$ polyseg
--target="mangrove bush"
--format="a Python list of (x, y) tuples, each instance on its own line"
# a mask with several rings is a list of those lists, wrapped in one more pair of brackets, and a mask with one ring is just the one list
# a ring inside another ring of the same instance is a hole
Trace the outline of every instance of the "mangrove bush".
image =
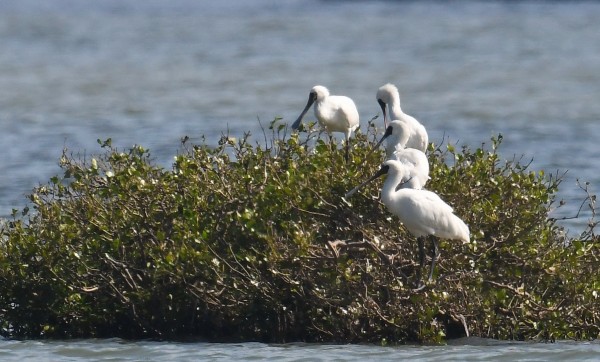
[[(369, 153), (377, 136), (373, 124), (352, 138), (350, 158), (346, 163), (343, 151), (313, 128), (289, 135), (287, 127), (275, 120), (265, 132), (264, 141), (252, 143), (248, 135), (236, 140), (225, 134), (215, 147), (184, 141), (171, 170), (155, 165), (148, 149), (138, 146), (119, 151), (109, 140), (99, 141), (101, 149), (95, 156), (82, 157), (65, 150), (59, 164), (64, 172), (32, 190), (29, 206), (18, 210), (0, 225), (0, 335), (13, 338), (70, 338), (107, 337), (173, 339), (200, 338), (212, 341), (226, 341), (378, 343), (437, 342), (466, 335), (519, 340), (592, 339), (600, 333), (600, 277), (597, 270), (600, 249), (594, 219), (584, 234), (571, 239), (549, 214), (561, 177), (533, 171), (518, 159), (500, 160), (501, 135), (475, 149), (450, 145), (430, 145), (431, 179), (427, 187), (440, 195), (471, 228), (471, 243), (442, 240), (435, 279), (419, 292), (412, 290), (419, 263), (416, 242), (378, 200), (381, 179), (346, 201), (342, 195), (378, 170), (384, 152)], [(596, 196), (586, 195), (592, 211)]]

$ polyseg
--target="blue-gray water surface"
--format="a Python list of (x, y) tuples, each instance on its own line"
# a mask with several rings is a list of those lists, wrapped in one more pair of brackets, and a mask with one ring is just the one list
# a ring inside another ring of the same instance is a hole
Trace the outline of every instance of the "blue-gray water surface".
[(458, 361), (597, 361), (600, 356), (600, 342), (568, 342), (546, 343), (502, 342), (476, 338), (465, 338), (444, 346), (409, 346), (386, 347), (367, 345), (348, 345), (292, 344), (273, 345), (258, 343), (221, 344), (217, 343), (131, 342), (114, 339), (104, 340), (60, 341), (0, 341), (0, 360), (5, 361), (183, 361), (258, 361), (262, 360), (307, 362), (312, 361), (401, 361), (405, 360), (418, 361), (433, 361), (437, 360)]
[[(290, 124), (304, 107), (309, 89), (316, 84), (326, 85), (333, 93), (350, 96), (357, 104), (363, 124), (380, 112), (374, 96), (378, 87), (389, 81), (400, 87), (403, 110), (419, 119), (426, 127), (433, 143), (451, 142), (476, 148), (500, 132), (505, 138), (500, 152), (506, 158), (534, 159), (530, 168), (550, 174), (567, 171), (559, 195), (567, 204), (555, 213), (556, 218), (575, 215), (585, 195), (578, 187), (575, 180), (589, 181), (593, 193), (600, 183), (600, 145), (600, 3), (589, 1), (508, 1), (420, 2), (406, 1), (228, 0), (213, 1), (55, 0), (0, 0), (0, 143), (4, 151), (0, 160), (0, 217), (28, 204), (24, 195), (59, 172), (58, 162), (63, 146), (81, 155), (101, 152), (95, 140), (109, 138), (121, 149), (138, 143), (150, 149), (157, 163), (169, 167), (184, 134), (199, 143), (203, 134), (213, 144), (224, 131), (238, 137), (246, 131), (261, 135), (258, 119), (266, 124), (278, 115)], [(149, 353), (191, 356), (186, 345), (134, 344), (90, 341), (74, 343), (0, 342), (0, 356), (38, 356), (49, 348), (56, 356), (79, 359), (79, 351), (99, 349), (109, 357), (115, 347), (118, 359), (141, 360)], [(245, 344), (224, 348), (205, 358), (233, 358), (232, 351), (238, 351), (248, 359), (263, 352), (290, 360), (313, 359), (357, 359), (369, 354), (391, 353), (390, 358), (412, 357), (413, 348), (391, 350), (372, 347), (289, 347), (298, 351), (288, 355), (289, 348)], [(526, 349), (518, 358), (552, 359), (564, 348), (585, 359), (590, 348), (598, 354), (597, 344), (519, 345), (508, 346), (421, 348), (415, 353), (425, 359), (445, 358), (456, 348), (467, 356), (493, 358), (516, 349)], [(581, 232), (591, 214), (587, 211), (579, 219), (565, 222), (571, 233)], [(203, 344), (190, 348), (202, 351), (220, 347)], [(134, 352), (126, 358), (118, 353), (130, 349)]]
[[(0, 161), (0, 217), (26, 205), (25, 194), (60, 171), (57, 164), (63, 147), (84, 154), (101, 152), (95, 140), (110, 138), (122, 149), (138, 143), (150, 149), (157, 162), (168, 168), (184, 134), (199, 143), (203, 134), (212, 144), (227, 129), (236, 137), (247, 131), (260, 135), (259, 119), (265, 124), (278, 115), (288, 124), (297, 117), (313, 84), (324, 84), (335, 94), (349, 95), (356, 101), (363, 123), (380, 112), (374, 96), (378, 87), (387, 82), (395, 83), (401, 91), (403, 109), (421, 120), (435, 143), (451, 142), (477, 147), (499, 133), (505, 137), (501, 151), (505, 158), (523, 157), (524, 163), (533, 158), (532, 169), (552, 173), (568, 171), (558, 196), (568, 203), (555, 217), (574, 216), (585, 195), (576, 184), (576, 179), (590, 182), (592, 191), (600, 181), (597, 137), (600, 133), (600, 4), (595, 2), (495, 2), (314, 1), (284, 0), (196, 2), (191, 0), (161, 1), (108, 0), (92, 2), (82, 0), (24, 1), (0, 1), (0, 140), (4, 153)], [(565, 225), (579, 233), (590, 214)]]

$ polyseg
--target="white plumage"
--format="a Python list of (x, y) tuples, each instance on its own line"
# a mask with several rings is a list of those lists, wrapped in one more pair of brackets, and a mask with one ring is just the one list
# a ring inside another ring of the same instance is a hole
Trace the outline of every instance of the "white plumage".
[(333, 132), (340, 132), (344, 134), (346, 143), (346, 159), (348, 155), (349, 141), (351, 133), (359, 127), (359, 115), (355, 103), (351, 98), (344, 96), (330, 95), (329, 90), (323, 86), (317, 85), (312, 88), (306, 106), (300, 115), (292, 125), (292, 129), (297, 129), (300, 125), (304, 116), (313, 103), (315, 116), (322, 127), (330, 134)]
[[(432, 191), (407, 188), (401, 188), (401, 183), (410, 171), (407, 165), (397, 160), (387, 160), (382, 165), (379, 171), (366, 181), (347, 193), (345, 197), (349, 197), (362, 187), (381, 175), (388, 174), (381, 191), (381, 200), (390, 212), (396, 215), (410, 233), (417, 237), (419, 244), (421, 269), (424, 263), (425, 253), (423, 246), (423, 238), (429, 236), (466, 242), (470, 241), (469, 227), (458, 217), (453, 213), (453, 209)], [(432, 237), (432, 243), (434, 251), (430, 270), (429, 279), (432, 279), (437, 253), (437, 241)], [(418, 278), (420, 282), (420, 273)]]
[(402, 188), (407, 188), (422, 189), (429, 179), (429, 166), (427, 156), (420, 150), (412, 148), (405, 148), (409, 138), (408, 124), (396, 120), (391, 122), (382, 138), (374, 147), (375, 150), (385, 140), (387, 140), (386, 147), (386, 158), (399, 161), (405, 164), (408, 170), (408, 174), (401, 181)]
[(469, 230), (466, 224), (453, 213), (453, 209), (432, 191), (403, 188), (398, 189), (397, 186), (409, 171), (406, 165), (394, 160), (387, 160), (383, 167), (388, 167), (388, 176), (382, 188), (381, 197), (389, 211), (398, 216), (410, 233), (417, 237), (432, 235), (442, 238), (470, 242)]
[[(417, 120), (413, 117), (403, 112), (400, 105), (400, 96), (397, 88), (392, 84), (388, 83), (378, 89), (376, 97), (384, 116), (384, 124), (387, 130), (387, 122), (388, 118), (391, 118), (392, 120), (406, 123), (408, 130), (408, 140), (406, 144), (406, 148), (414, 148), (426, 152), (428, 145), (428, 135), (424, 126)], [(389, 117), (387, 113), (386, 106), (389, 108)]]

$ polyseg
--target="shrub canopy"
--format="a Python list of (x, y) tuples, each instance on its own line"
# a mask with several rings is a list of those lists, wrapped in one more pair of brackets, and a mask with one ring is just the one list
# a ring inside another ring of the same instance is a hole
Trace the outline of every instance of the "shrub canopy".
[[(125, 152), (112, 147), (110, 140), (100, 142), (102, 153), (87, 159), (65, 151), (59, 163), (65, 174), (35, 188), (30, 196), (32, 209), (14, 210), (12, 219), (2, 222), (0, 245), (0, 335), (16, 338), (112, 337), (174, 339), (193, 337), (212, 341), (317, 342), (369, 343), (438, 342), (467, 334), (502, 339), (595, 339), (600, 331), (600, 278), (597, 272), (600, 239), (594, 233), (595, 222), (579, 237), (570, 239), (549, 215), (561, 177), (532, 171), (517, 159), (502, 161), (497, 152), (501, 136), (477, 148), (431, 145), (429, 151), (431, 178), (427, 188), (438, 193), (471, 228), (471, 243), (441, 240), (435, 280), (419, 293), (412, 289), (418, 266), (417, 242), (377, 199), (382, 180), (375, 182), (347, 201), (341, 196), (379, 169), (383, 151), (369, 153), (377, 134), (371, 123), (364, 134), (359, 131), (353, 139), (349, 163), (344, 161), (344, 152), (313, 128), (288, 135), (286, 127), (275, 120), (265, 132), (264, 143), (253, 145), (247, 135), (238, 140), (223, 135), (217, 147), (184, 144), (170, 171), (153, 164), (149, 151), (138, 145)], [(590, 207), (594, 208), (595, 196), (587, 194)]]

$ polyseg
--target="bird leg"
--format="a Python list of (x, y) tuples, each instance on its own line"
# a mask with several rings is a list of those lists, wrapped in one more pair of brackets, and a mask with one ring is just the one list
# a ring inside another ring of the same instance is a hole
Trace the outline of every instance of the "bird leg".
[[(334, 150), (338, 149), (337, 148), (333, 140), (333, 136), (331, 132), (327, 132), (328, 137), (329, 141), (329, 148), (332, 155), (334, 154)], [(333, 156), (331, 159), (333, 160)]]
[(424, 241), (424, 237), (418, 237), (417, 239), (419, 250), (419, 267), (417, 271), (416, 285), (417, 289), (421, 289), (422, 268), (423, 268), (425, 262), (426, 252), (425, 254)]
[(346, 139), (345, 146), (345, 160), (347, 164), (349, 161), (349, 147), (350, 147), (349, 143), (349, 139)]
[(433, 277), (434, 269), (436, 261), (439, 255), (439, 252), (436, 237), (432, 235), (433, 236), (430, 236), (432, 244), (432, 252), (433, 250), (431, 265), (428, 281), (432, 281)]
[(333, 142), (333, 137), (331, 132), (327, 132), (329, 140), (330, 147), (332, 146)]

